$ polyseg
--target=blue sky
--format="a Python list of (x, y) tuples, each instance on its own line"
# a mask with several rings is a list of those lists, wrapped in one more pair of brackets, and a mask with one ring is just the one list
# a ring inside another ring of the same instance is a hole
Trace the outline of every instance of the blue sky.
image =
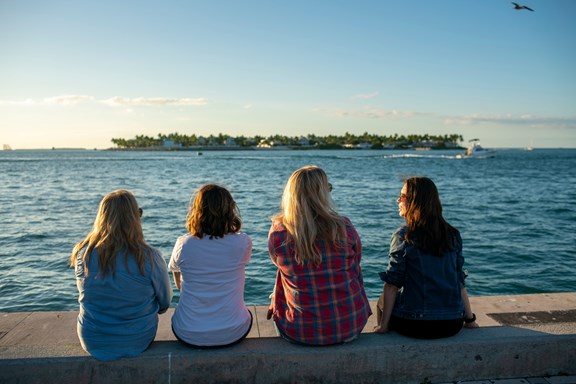
[(535, 12), (514, 10), (511, 2), (502, 0), (381, 1), (355, 0), (232, 1), (0, 0), (0, 141), (15, 148), (79, 147), (111, 148), (110, 138), (132, 138), (139, 134), (155, 136), (159, 133), (251, 135), (362, 134), (462, 134), (466, 140), (478, 137), (486, 147), (576, 147), (576, 0), (531, 0), (521, 3), (533, 8)]

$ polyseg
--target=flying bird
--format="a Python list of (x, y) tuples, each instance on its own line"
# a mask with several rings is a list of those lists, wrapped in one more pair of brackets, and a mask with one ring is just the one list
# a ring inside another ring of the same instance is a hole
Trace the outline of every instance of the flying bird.
[(513, 5), (514, 3), (514, 9), (518, 10), (522, 10), (525, 9), (530, 11), (534, 11), (534, 10), (526, 6), (517, 4), (518, 3), (512, 2)]

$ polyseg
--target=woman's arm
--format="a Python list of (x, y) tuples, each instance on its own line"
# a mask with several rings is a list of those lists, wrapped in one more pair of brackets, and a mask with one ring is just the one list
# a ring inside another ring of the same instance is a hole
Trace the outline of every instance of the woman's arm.
[(277, 266), (277, 262), (276, 249), (275, 250), (276, 244), (276, 236), (278, 236), (278, 234), (275, 230), (275, 224), (273, 223), (270, 228), (268, 235), (268, 248), (269, 256), (273, 264)]
[[(465, 286), (461, 288), (461, 295), (465, 310), (465, 319), (471, 319), (475, 317), (474, 313), (472, 311), (466, 287)], [(464, 327), (469, 328), (479, 328), (479, 326), (476, 322), (475, 320), (471, 322), (468, 322), (470, 323), (465, 322)]]
[(152, 261), (153, 261), (152, 272), (151, 276), (152, 284), (159, 307), (159, 313), (161, 314), (165, 312), (170, 306), (173, 295), (173, 290), (171, 285), (166, 263), (161, 254), (155, 251)]
[(396, 297), (399, 288), (395, 286), (385, 282), (383, 289), (383, 304), (381, 308), (382, 312), (380, 323), (374, 328), (373, 333), (387, 333), (389, 330), (389, 324), (393, 308), (395, 303)]
[(181, 291), (181, 273), (176, 271), (172, 271), (173, 276), (175, 284), (179, 291), (180, 289)]

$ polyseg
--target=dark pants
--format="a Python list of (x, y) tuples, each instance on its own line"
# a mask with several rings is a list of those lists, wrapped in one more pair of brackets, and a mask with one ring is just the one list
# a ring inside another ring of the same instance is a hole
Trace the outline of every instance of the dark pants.
[[(392, 315), (389, 324), (389, 329), (394, 331), (402, 335), (409, 337), (421, 339), (435, 339), (449, 337), (457, 334), (462, 328), (464, 323), (463, 319), (439, 320), (416, 320), (400, 318)], [(380, 323), (382, 315), (383, 301), (383, 293), (377, 303), (377, 321), (379, 325)]]
[(415, 320), (399, 318), (399, 317), (392, 316), (390, 322), (390, 329), (405, 336), (422, 339), (435, 339), (448, 337), (456, 335), (462, 328), (464, 323), (463, 319), (441, 320)]
[(250, 310), (247, 311), (250, 313), (251, 319), (250, 325), (246, 333), (239, 339), (231, 343), (225, 345), (209, 346), (200, 346), (188, 343), (179, 338), (175, 331), (173, 327), (172, 326), (172, 330), (174, 334), (178, 341), (188, 347), (194, 348), (197, 349), (215, 349), (227, 347), (232, 346), (239, 343), (244, 339), (246, 338), (250, 331), (252, 327), (253, 323), (253, 316)]

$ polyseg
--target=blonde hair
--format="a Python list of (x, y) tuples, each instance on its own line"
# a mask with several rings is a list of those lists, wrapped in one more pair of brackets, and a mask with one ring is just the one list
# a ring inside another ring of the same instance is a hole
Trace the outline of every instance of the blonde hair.
[(300, 265), (311, 263), (318, 266), (322, 261), (322, 255), (315, 243), (318, 240), (334, 243), (340, 241), (345, 235), (345, 221), (336, 211), (330, 193), (330, 187), (327, 176), (323, 170), (317, 166), (310, 165), (298, 169), (290, 176), (283, 193), (281, 208), (281, 212), (272, 219), (276, 222), (280, 222), (287, 228), (289, 240), (294, 241), (296, 262)]
[(99, 270), (99, 274), (104, 276), (110, 272), (115, 273), (116, 258), (119, 253), (123, 253), (126, 264), (128, 260), (128, 254), (131, 253), (134, 257), (139, 268), (140, 274), (144, 273), (145, 257), (151, 259), (153, 250), (144, 240), (141, 224), (139, 207), (133, 194), (126, 190), (117, 190), (106, 195), (100, 202), (97, 215), (90, 233), (74, 247), (70, 260), (71, 266), (75, 266), (76, 261), (80, 254), (84, 263), (85, 272), (88, 276), (88, 267), (93, 250), (97, 250)]

